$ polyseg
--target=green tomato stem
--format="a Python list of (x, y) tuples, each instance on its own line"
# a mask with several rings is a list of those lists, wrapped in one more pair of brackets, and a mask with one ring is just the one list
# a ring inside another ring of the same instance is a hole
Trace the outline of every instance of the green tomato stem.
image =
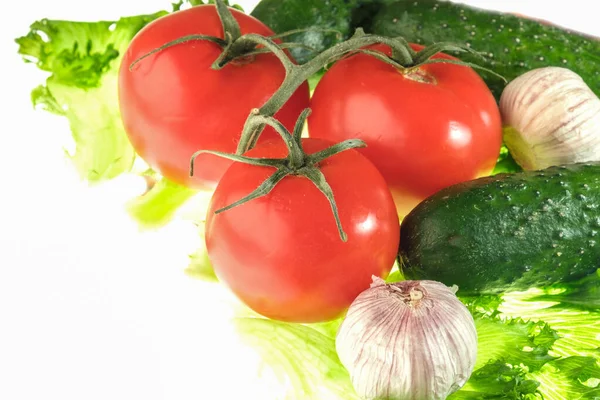
[(224, 1), (216, 1), (215, 5), (220, 19), (222, 24), (224, 37), (227, 38), (229, 35), (229, 39), (233, 42), (237, 40), (241, 35), (240, 26), (227, 5), (226, 5)]
[[(437, 63), (446, 63), (457, 64), (481, 69), (499, 76), (493, 72), (473, 64), (455, 60), (439, 59), (430, 59), (435, 55), (443, 51), (464, 51), (479, 54), (467, 46), (463, 46), (451, 43), (437, 43), (416, 52), (405, 39), (400, 37), (394, 38), (377, 35), (365, 34), (362, 29), (358, 29), (350, 39), (335, 45), (324, 51), (306, 63), (301, 65), (294, 64), (280, 46), (271, 39), (257, 34), (249, 34), (241, 36), (231, 47), (223, 52), (224, 56), (214, 64), (213, 68), (222, 68), (228, 61), (236, 58), (256, 45), (261, 45), (270, 50), (281, 62), (285, 69), (285, 78), (278, 89), (258, 110), (258, 114), (268, 116), (274, 116), (305, 81), (330, 63), (356, 52), (363, 52), (391, 65), (403, 72), (415, 69), (424, 64)], [(250, 124), (247, 119), (237, 149), (237, 154), (242, 154), (255, 146), (265, 125)], [(363, 48), (375, 44), (384, 44), (391, 48), (391, 57), (379, 51), (369, 50)]]
[(194, 174), (194, 161), (198, 155), (206, 153), (255, 166), (272, 168), (276, 170), (253, 191), (235, 202), (215, 211), (216, 214), (221, 213), (268, 194), (286, 177), (290, 175), (304, 177), (311, 181), (327, 199), (330, 205), (341, 240), (347, 242), (347, 235), (343, 229), (333, 192), (318, 164), (325, 159), (347, 150), (366, 146), (362, 140), (354, 139), (335, 144), (323, 150), (309, 155), (303, 150), (301, 132), (306, 119), (310, 113), (310, 109), (305, 109), (300, 115), (295, 125), (294, 133), (290, 133), (281, 123), (273, 118), (252, 112), (247, 123), (250, 128), (261, 125), (267, 125), (273, 127), (280, 135), (288, 148), (288, 155), (282, 159), (264, 158), (256, 158), (238, 154), (233, 154), (207, 150), (198, 151), (192, 156), (190, 164), (190, 175)]
[(168, 48), (184, 43), (192, 41), (203, 40), (209, 41), (214, 43), (218, 45), (223, 48), (228, 44), (225, 40), (215, 37), (207, 35), (194, 34), (181, 37), (175, 40), (168, 42), (161, 46), (156, 48), (134, 60), (129, 66), (129, 70), (132, 71), (135, 65), (144, 59), (150, 56), (160, 52)]
[[(321, 53), (303, 65), (293, 64), (287, 55), (281, 50), (277, 44), (270, 39), (256, 34), (243, 35), (239, 40), (243, 42), (247, 40), (266, 47), (276, 49), (273, 53), (280, 59), (286, 71), (286, 75), (280, 87), (258, 110), (258, 114), (268, 116), (274, 116), (283, 106), (298, 88), (310, 77), (332, 62), (360, 48), (379, 43), (392, 44), (398, 48), (402, 46), (393, 39), (377, 35), (364, 34), (360, 29), (355, 35), (346, 41), (337, 44)], [(255, 146), (264, 127), (260, 125), (251, 125), (247, 119), (237, 150), (237, 154), (242, 154)], [(410, 58), (408, 50), (405, 55)], [(237, 57), (236, 54), (229, 58)]]

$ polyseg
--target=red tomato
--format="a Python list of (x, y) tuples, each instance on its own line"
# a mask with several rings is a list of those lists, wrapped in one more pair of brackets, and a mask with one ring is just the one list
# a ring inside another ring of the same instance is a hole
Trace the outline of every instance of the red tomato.
[[(369, 287), (373, 275), (386, 277), (394, 263), (399, 241), (399, 223), (392, 197), (384, 179), (371, 162), (355, 150), (347, 150), (323, 161), (319, 166), (334, 194), (343, 228), (348, 238), (346, 242), (341, 241), (329, 202), (309, 179), (298, 176), (286, 176), (269, 194), (218, 214), (213, 212), (244, 197), (255, 189), (274, 172), (273, 168), (236, 163), (228, 169), (217, 186), (209, 206), (206, 223), (206, 242), (208, 254), (217, 275), (245, 304), (258, 313), (273, 319), (296, 322), (313, 322), (330, 320), (340, 316), (358, 294)], [(288, 153), (282, 140), (275, 140), (255, 147), (245, 154), (253, 157), (280, 158)], [(306, 138), (302, 142), (306, 152), (310, 154), (328, 147), (331, 143), (323, 140)]]
[[(367, 147), (359, 150), (373, 162), (384, 176), (394, 196), (399, 214), (402, 218), (420, 201), (447, 186), (489, 174), (495, 166), (502, 142), (501, 120), (496, 101), (485, 83), (475, 71), (469, 67), (438, 63), (420, 66), (416, 72), (405, 75), (392, 66), (365, 54), (358, 54), (337, 62), (326, 73), (315, 89), (312, 100), (312, 113), (308, 121), (309, 136), (338, 142), (350, 138), (358, 138), (367, 142)], [(391, 54), (387, 46), (375, 45), (375, 49)], [(444, 54), (437, 54), (435, 58), (456, 59)], [(423, 48), (414, 44), (416, 50)]]
[[(284, 79), (285, 71), (279, 60), (271, 54), (256, 55), (252, 62), (231, 63), (219, 71), (209, 68), (222, 51), (218, 45), (207, 41), (191, 41), (168, 48), (141, 61), (130, 72), (129, 65), (137, 58), (170, 41), (190, 34), (202, 34), (223, 38), (222, 26), (214, 5), (202, 5), (163, 16), (147, 25), (135, 36), (123, 58), (119, 74), (119, 92), (120, 108), (126, 132), (137, 153), (151, 166), (173, 181), (193, 188), (213, 188), (231, 162), (205, 153), (196, 159), (194, 177), (189, 176), (190, 157), (196, 150), (207, 149), (234, 153), (245, 121), (253, 108), (260, 107), (275, 91)], [(305, 82), (275, 116), (288, 128), (292, 130), (299, 113), (309, 105), (309, 89)], [(274, 33), (258, 20), (239, 11), (231, 9), (243, 33), (257, 33), (268, 36)], [(260, 140), (276, 137), (276, 133), (270, 128), (266, 128)]]

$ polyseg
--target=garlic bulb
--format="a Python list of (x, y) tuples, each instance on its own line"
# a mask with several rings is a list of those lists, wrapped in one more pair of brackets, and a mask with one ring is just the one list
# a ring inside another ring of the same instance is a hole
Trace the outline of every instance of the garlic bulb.
[(543, 169), (551, 166), (579, 162), (600, 161), (600, 100), (586, 84), (580, 76), (568, 69), (557, 67), (545, 67), (532, 70), (511, 81), (504, 90), (500, 99), (500, 111), (503, 119), (505, 143), (516, 162), (525, 170)]
[(360, 294), (351, 305), (336, 337), (336, 349), (341, 362), (349, 372), (356, 392), (364, 399), (428, 400), (443, 399), (463, 386), (471, 375), (475, 364), (477, 351), (477, 334), (472, 316), (456, 296), (453, 290), (439, 282), (431, 281), (406, 281), (390, 284), (374, 276), (372, 286)]

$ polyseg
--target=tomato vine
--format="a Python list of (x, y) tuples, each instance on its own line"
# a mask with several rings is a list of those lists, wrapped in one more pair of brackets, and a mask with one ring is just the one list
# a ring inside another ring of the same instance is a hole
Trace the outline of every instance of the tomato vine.
[[(148, 56), (185, 42), (197, 40), (208, 40), (220, 46), (222, 50), (219, 56), (212, 64), (211, 68), (218, 70), (230, 63), (241, 62), (251, 62), (253, 55), (264, 52), (270, 52), (278, 58), (285, 69), (285, 78), (273, 95), (263, 104), (252, 110), (245, 123), (235, 154), (201, 150), (192, 155), (190, 166), (190, 176), (194, 173), (193, 162), (199, 154), (207, 153), (227, 158), (231, 160), (276, 168), (276, 172), (254, 191), (242, 199), (217, 212), (220, 212), (269, 193), (278, 182), (289, 174), (302, 175), (311, 180), (323, 193), (330, 203), (342, 241), (346, 239), (337, 212), (337, 206), (328, 185), (318, 167), (318, 162), (339, 152), (358, 147), (364, 147), (365, 143), (359, 140), (349, 140), (332, 146), (317, 157), (304, 154), (301, 147), (300, 135), (309, 111), (305, 110), (299, 117), (292, 135), (273, 117), (291, 97), (298, 87), (317, 72), (338, 60), (359, 53), (365, 53), (393, 66), (401, 73), (409, 75), (416, 71), (420, 65), (440, 62), (464, 65), (492, 72), (475, 64), (441, 58), (431, 58), (442, 51), (460, 51), (478, 54), (469, 47), (445, 42), (437, 43), (416, 52), (403, 37), (389, 37), (365, 33), (362, 29), (357, 29), (353, 36), (323, 51), (304, 64), (295, 64), (285, 52), (285, 47), (294, 47), (295, 43), (277, 44), (273, 38), (254, 33), (241, 34), (239, 24), (223, 0), (216, 0), (216, 8), (223, 27), (223, 38), (204, 35), (188, 35), (169, 42), (143, 55), (132, 63), (130, 68)], [(272, 126), (286, 142), (289, 152), (288, 156), (281, 160), (262, 160), (250, 159), (242, 155), (254, 147), (266, 125)], [(377, 44), (390, 46), (391, 56), (368, 47)]]

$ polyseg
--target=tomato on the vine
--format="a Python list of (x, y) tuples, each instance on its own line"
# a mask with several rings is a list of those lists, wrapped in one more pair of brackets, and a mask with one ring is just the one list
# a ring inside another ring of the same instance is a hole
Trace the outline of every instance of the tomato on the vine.
[[(140, 57), (165, 44), (188, 35), (205, 35), (224, 38), (222, 24), (214, 5), (200, 5), (163, 16), (144, 27), (133, 39), (124, 55), (119, 73), (119, 93), (120, 109), (125, 129), (135, 150), (148, 164), (170, 180), (194, 188), (213, 188), (231, 162), (208, 154), (200, 155), (196, 161), (196, 175), (189, 177), (189, 165), (192, 154), (198, 150), (205, 149), (234, 153), (245, 122), (252, 109), (259, 107), (275, 92), (284, 79), (285, 69), (274, 54), (260, 54), (234, 60), (218, 71), (210, 68), (223, 50), (218, 44), (204, 40), (187, 41), (154, 54), (137, 63), (130, 72), (129, 66)], [(275, 116), (288, 128), (292, 129), (299, 114), (309, 103), (308, 83), (303, 83)], [(241, 33), (256, 33), (266, 36), (274, 35), (272, 31), (257, 19), (234, 9), (229, 9), (239, 24)], [(276, 136), (272, 128), (267, 128), (260, 140), (267, 140)]]
[[(423, 64), (403, 73), (394, 66), (366, 54), (356, 54), (338, 61), (325, 74), (315, 89), (311, 102), (312, 113), (308, 121), (309, 136), (337, 142), (349, 138), (358, 138), (367, 142), (367, 147), (359, 150), (374, 163), (386, 179), (393, 194), (401, 217), (407, 214), (417, 203), (445, 187), (491, 173), (499, 155), (502, 139), (501, 119), (495, 99), (483, 80), (471, 67), (446, 63)], [(376, 45), (369, 48), (391, 55), (389, 46)], [(431, 58), (457, 59), (440, 52)], [(412, 48), (418, 51), (424, 47), (412, 44)]]
[[(340, 316), (358, 294), (369, 287), (373, 275), (386, 278), (394, 264), (399, 238), (399, 221), (391, 194), (384, 179), (372, 163), (356, 150), (352, 149), (334, 155), (318, 163), (318, 167), (331, 188), (339, 213), (339, 219), (347, 237), (347, 242), (342, 241), (328, 200), (310, 179), (293, 174), (286, 176), (267, 194), (217, 214), (216, 211), (237, 201), (253, 191), (274, 172), (274, 168), (235, 163), (224, 174), (215, 191), (209, 206), (206, 221), (206, 243), (208, 255), (218, 278), (227, 285), (238, 298), (256, 312), (270, 318), (296, 322), (313, 322), (330, 320)], [(260, 144), (244, 154), (249, 157), (264, 158), (283, 158), (288, 153), (285, 144), (279, 139)], [(319, 139), (304, 138), (301, 144), (308, 155), (329, 147), (332, 143)]]

